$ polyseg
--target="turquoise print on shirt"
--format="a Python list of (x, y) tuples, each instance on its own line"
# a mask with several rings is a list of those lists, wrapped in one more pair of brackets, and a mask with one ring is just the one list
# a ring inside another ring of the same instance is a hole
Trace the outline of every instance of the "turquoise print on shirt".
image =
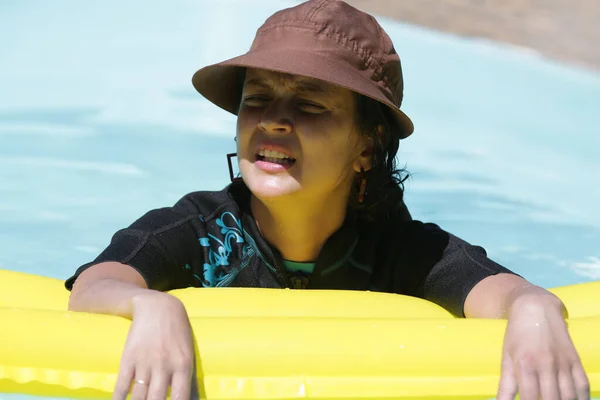
[[(239, 271), (247, 265), (249, 256), (252, 250), (247, 244), (240, 220), (236, 219), (234, 215), (230, 212), (225, 212), (222, 216), (215, 221), (220, 228), (221, 237), (217, 237), (211, 234), (204, 237), (199, 238), (200, 245), (206, 248), (208, 258), (208, 262), (203, 265), (203, 276), (202, 283), (204, 287), (211, 287), (228, 286)], [(230, 258), (235, 244), (244, 244), (242, 248), (241, 262), (239, 268), (228, 268), (230, 265)]]

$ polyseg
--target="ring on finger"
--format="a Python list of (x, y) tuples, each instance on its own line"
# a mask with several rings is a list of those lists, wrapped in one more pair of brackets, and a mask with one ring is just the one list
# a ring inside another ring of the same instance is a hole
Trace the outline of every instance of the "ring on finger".
[(135, 383), (141, 385), (145, 385), (149, 384), (144, 380), (142, 379), (139, 379), (135, 380)]

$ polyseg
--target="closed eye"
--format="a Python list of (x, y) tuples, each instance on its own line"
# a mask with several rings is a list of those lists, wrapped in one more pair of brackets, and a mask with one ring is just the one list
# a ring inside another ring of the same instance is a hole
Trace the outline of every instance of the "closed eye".
[(261, 107), (265, 105), (269, 100), (268, 96), (251, 95), (250, 96), (246, 96), (243, 100), (244, 105), (251, 107)]
[(301, 111), (311, 113), (318, 113), (325, 112), (327, 109), (323, 106), (317, 103), (312, 102), (308, 101), (302, 101), (298, 102), (298, 107), (299, 107)]

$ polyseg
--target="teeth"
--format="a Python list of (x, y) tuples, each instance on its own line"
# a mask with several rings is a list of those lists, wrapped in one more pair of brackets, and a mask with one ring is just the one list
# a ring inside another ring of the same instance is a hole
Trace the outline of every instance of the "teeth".
[(258, 155), (259, 155), (266, 158), (283, 159), (289, 159), (291, 158), (287, 155), (281, 152), (273, 150), (267, 149), (261, 149), (258, 151)]
[(265, 156), (264, 161), (272, 163), (283, 164), (281, 165), (289, 164), (293, 161), (288, 158), (283, 158), (285, 159), (279, 158), (270, 157), (266, 157)]

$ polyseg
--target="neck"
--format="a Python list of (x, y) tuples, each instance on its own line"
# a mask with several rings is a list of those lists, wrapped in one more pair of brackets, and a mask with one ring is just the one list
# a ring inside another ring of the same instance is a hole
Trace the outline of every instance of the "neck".
[(315, 262), (327, 239), (336, 232), (342, 225), (346, 216), (346, 201), (345, 197), (337, 199), (331, 198), (326, 200), (312, 201), (296, 196), (288, 196), (274, 200), (263, 201), (252, 195), (251, 200), (251, 209), (260, 231), (267, 241), (279, 251), (284, 259), (299, 262)]

